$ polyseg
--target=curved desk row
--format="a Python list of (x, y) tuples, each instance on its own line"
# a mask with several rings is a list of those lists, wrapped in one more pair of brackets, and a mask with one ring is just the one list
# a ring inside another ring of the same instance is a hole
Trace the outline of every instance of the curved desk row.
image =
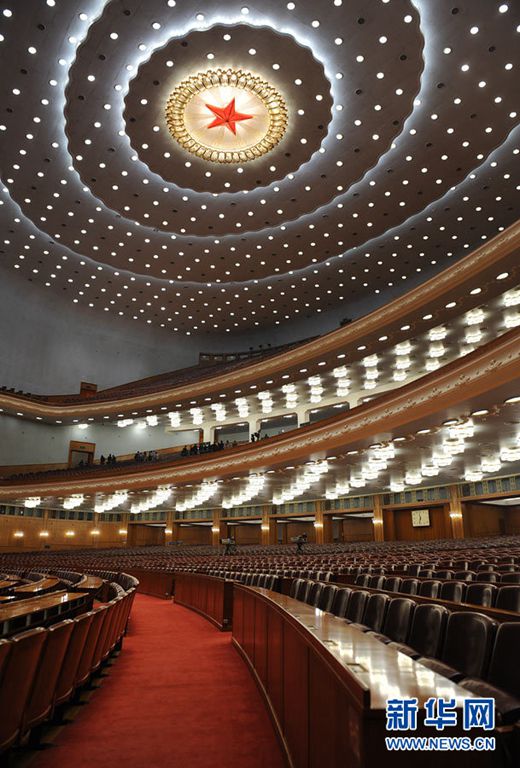
[(5, 637), (24, 630), (39, 626), (46, 626), (51, 623), (66, 618), (70, 618), (79, 612), (91, 610), (93, 603), (93, 598), (89, 593), (81, 592), (57, 591), (40, 596), (0, 604), (0, 637)]
[[(440, 757), (444, 764), (457, 767), (497, 765), (495, 753), (455, 752), (415, 752), (390, 752), (386, 750), (385, 736), (396, 734), (386, 732), (386, 703), (389, 698), (417, 698), (419, 706), (418, 730), (408, 735), (439, 736), (437, 730), (423, 726), (424, 702), (431, 697), (455, 699), (460, 722), (463, 698), (473, 698), (468, 692), (365, 633), (350, 627), (341, 619), (286, 596), (260, 588), (248, 587), (235, 583), (233, 605), (233, 642), (250, 667), (264, 696), (290, 765), (294, 768), (387, 768), (417, 765), (437, 767)], [(460, 735), (462, 731), (451, 727), (448, 736)], [(481, 730), (471, 736), (482, 736)]]

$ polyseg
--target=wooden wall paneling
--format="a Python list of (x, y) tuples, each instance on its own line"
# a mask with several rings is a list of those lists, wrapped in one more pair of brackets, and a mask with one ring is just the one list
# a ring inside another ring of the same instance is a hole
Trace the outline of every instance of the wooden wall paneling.
[(309, 768), (343, 768), (347, 765), (351, 768), (357, 768), (361, 761), (360, 731), (361, 717), (350, 702), (340, 681), (332, 669), (315, 651), (311, 650), (309, 654), (309, 719), (313, 734), (309, 746)]
[(482, 504), (474, 501), (468, 502), (462, 501), (462, 505), (465, 530), (468, 537), (483, 537), (493, 535), (498, 535), (506, 532), (506, 514), (504, 506), (488, 504)]
[(345, 515), (340, 523), (342, 528), (342, 538), (343, 542), (374, 541), (374, 525), (372, 522), (371, 518), (365, 518), (355, 517), (351, 515)]
[[(0, 518), (0, 551), (15, 551), (68, 549), (106, 547), (120, 547), (125, 545), (125, 537), (120, 534), (119, 530), (125, 527), (122, 522), (99, 522), (98, 526), (92, 521), (74, 521), (3, 515)], [(40, 531), (45, 531), (49, 534), (46, 538), (40, 536)], [(20, 538), (14, 536), (15, 532), (21, 532), (25, 535)], [(93, 530), (99, 531), (99, 535), (92, 535)], [(74, 532), (73, 536), (65, 535), (70, 531)]]
[(520, 534), (520, 506), (516, 506), (512, 507), (504, 507), (505, 521), (505, 531), (507, 535), (516, 535)]
[(244, 608), (244, 592), (233, 587), (233, 638), (243, 649), (243, 636), (244, 624), (243, 620)]
[(295, 765), (299, 768), (309, 768), (309, 732), (312, 726), (309, 720), (308, 697), (309, 675), (309, 650), (308, 646), (297, 630), (286, 621), (284, 625), (283, 674), (284, 717), (284, 731), (286, 740)]
[(165, 528), (158, 526), (154, 526), (141, 523), (129, 523), (127, 527), (127, 547), (155, 546), (160, 546), (164, 545), (165, 539)]
[(243, 631), (243, 647), (252, 664), (254, 665), (254, 648), (255, 626), (255, 601), (254, 596), (248, 593), (244, 600), (244, 605), (243, 620), (244, 624)]
[(267, 604), (257, 600), (255, 603), (255, 616), (254, 620), (255, 624), (254, 643), (254, 667), (265, 689), (267, 684)]
[(429, 506), (430, 520), (430, 526), (424, 527), (413, 527), (412, 522), (411, 509), (398, 509), (394, 510), (395, 533), (395, 540), (402, 541), (422, 541), (426, 540), (451, 538), (451, 527), (449, 524), (449, 516), (444, 506)]
[(211, 545), (211, 527), (198, 525), (188, 526), (181, 525), (183, 526), (179, 526), (178, 532), (179, 540), (184, 544), (196, 544)]
[(284, 669), (284, 645), (283, 620), (281, 616), (273, 607), (269, 606), (267, 616), (267, 651), (266, 688), (275, 714), (282, 730), (284, 729), (284, 685), (283, 681)]
[(230, 533), (230, 535), (234, 537), (237, 545), (261, 544), (261, 526), (252, 524), (244, 523), (232, 526), (228, 526)]

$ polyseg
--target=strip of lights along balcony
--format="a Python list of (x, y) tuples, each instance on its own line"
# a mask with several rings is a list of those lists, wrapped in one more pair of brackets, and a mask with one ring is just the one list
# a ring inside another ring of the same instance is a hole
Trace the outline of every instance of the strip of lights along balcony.
[(259, 158), (274, 148), (285, 135), (288, 122), (288, 112), (284, 99), (277, 89), (261, 77), (240, 69), (217, 69), (201, 72), (182, 81), (170, 95), (166, 108), (166, 120), (172, 137), (188, 152), (207, 161), (218, 163), (242, 163)]

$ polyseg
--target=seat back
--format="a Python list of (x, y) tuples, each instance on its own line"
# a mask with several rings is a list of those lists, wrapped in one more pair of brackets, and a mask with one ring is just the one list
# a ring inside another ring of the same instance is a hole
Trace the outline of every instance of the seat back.
[(322, 611), (330, 612), (338, 589), (335, 585), (328, 584), (323, 587), (318, 605), (318, 606)]
[(402, 580), (402, 583), (399, 590), (400, 593), (407, 594), (416, 595), (418, 591), (419, 583), (417, 579), (412, 578), (406, 579), (408, 578)]
[(351, 595), (352, 595), (353, 591), (350, 587), (345, 587), (343, 588), (338, 588), (332, 604), (331, 610), (333, 614), (339, 617), (344, 618), (346, 614)]
[(520, 622), (506, 622), (499, 625), (497, 631), (487, 678), (489, 683), (510, 693), (520, 699), (520, 664), (510, 662), (517, 658), (520, 641)]
[(497, 625), (492, 619), (483, 614), (475, 612), (452, 612), (449, 616), (447, 622), (444, 646), (441, 654), (441, 660), (467, 677), (483, 678), (486, 674)]
[(290, 592), (290, 596), (295, 599), (298, 599), (297, 596), (299, 590), (300, 590), (303, 580), (304, 579), (294, 579), (291, 585)]
[(355, 581), (355, 585), (358, 586), (363, 587), (367, 587), (369, 584), (370, 578), (370, 574), (368, 573), (361, 573), (356, 577)]
[(474, 582), (467, 585), (465, 598), (464, 602), (471, 604), (479, 605), (483, 607), (490, 607), (494, 605), (494, 603), (497, 591), (497, 587), (493, 584)]
[(306, 603), (312, 606), (318, 606), (319, 602), (323, 589), (323, 584), (319, 582), (312, 582), (306, 597)]
[(86, 640), (94, 614), (89, 612), (76, 617), (73, 621), (74, 626), (70, 638), (67, 650), (58, 676), (55, 693), (55, 705), (61, 704), (68, 700), (74, 691), (77, 670), (83, 651)]
[(421, 582), (419, 588), (419, 593), (421, 596), (433, 598), (438, 598), (441, 586), (441, 582), (434, 580), (426, 580)]
[(0, 689), (0, 754), (14, 744), (20, 735), (24, 710), (34, 681), (42, 649), (48, 632), (42, 628), (37, 628), (15, 635), (10, 641), (11, 649), (4, 663), (4, 669)]
[(74, 626), (74, 621), (67, 619), (51, 626), (48, 628), (45, 642), (43, 646), (34, 682), (24, 711), (22, 727), (22, 735), (43, 721), (48, 717), (52, 710), (57, 683), (60, 672), (67, 650)]
[(383, 589), (383, 585), (386, 578), (382, 575), (372, 575), (369, 579), (367, 586), (373, 589)]
[(383, 634), (391, 640), (395, 642), (402, 643), (406, 642), (408, 636), (415, 607), (415, 602), (408, 598), (392, 598), (389, 602), (382, 630)]
[(455, 571), (453, 577), (453, 578), (460, 581), (474, 581), (476, 578), (476, 572), (472, 571), (464, 569), (465, 570)]
[(402, 582), (402, 578), (394, 576), (392, 577), (386, 577), (384, 581), (383, 587), (386, 591), (395, 592), (399, 592)]
[(9, 640), (5, 639), (0, 639), (0, 686), (2, 679), (3, 669), (11, 649), (11, 644)]
[(495, 583), (500, 581), (501, 575), (500, 573), (492, 571), (481, 571), (483, 572), (478, 572), (477, 577), (479, 582), (486, 583)]
[(444, 627), (449, 613), (447, 609), (443, 606), (435, 604), (421, 604), (416, 606), (407, 643), (419, 653), (424, 656), (437, 658), (441, 648), (444, 635)]
[(464, 582), (449, 580), (441, 584), (440, 597), (441, 599), (459, 603), (463, 602), (463, 598), (465, 594), (466, 586)]
[(500, 586), (496, 597), (495, 608), (512, 611), (519, 613), (520, 611), (520, 585), (506, 585), (504, 586)]
[(502, 584), (506, 583), (513, 584), (520, 584), (520, 572), (514, 571), (516, 572), (504, 573), (502, 574), (501, 581)]
[(376, 632), (380, 632), (382, 628), (385, 617), (387, 607), (390, 597), (383, 593), (374, 593), (368, 597), (363, 617), (363, 624)]
[(345, 616), (345, 618), (354, 623), (362, 623), (364, 611), (370, 593), (363, 590), (356, 590), (352, 592)]
[(432, 576), (436, 579), (443, 580), (448, 580), (453, 578), (454, 572), (453, 570), (438, 570), (433, 572)]
[(92, 670), (92, 664), (100, 632), (105, 618), (106, 606), (101, 606), (96, 608), (92, 611), (93, 616), (85, 642), (77, 670), (75, 682), (75, 688), (84, 684), (90, 675)]

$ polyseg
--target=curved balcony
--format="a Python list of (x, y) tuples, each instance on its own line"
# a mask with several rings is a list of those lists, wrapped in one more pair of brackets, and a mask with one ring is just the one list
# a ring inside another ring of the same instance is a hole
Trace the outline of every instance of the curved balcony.
[(506, 429), (509, 417), (499, 416), (505, 400), (519, 401), (518, 374), (520, 367), (520, 329), (513, 329), (472, 353), (406, 385), (385, 394), (346, 413), (266, 440), (237, 447), (221, 452), (156, 464), (137, 465), (128, 470), (124, 467), (91, 471), (88, 478), (72, 471), (67, 477), (14, 482), (4, 481), (0, 486), (0, 500), (24, 498), (33, 494), (48, 497), (59, 497), (71, 494), (104, 494), (119, 490), (139, 491), (166, 485), (195, 483), (216, 478), (229, 479), (255, 472), (294, 470), (297, 465), (326, 458), (343, 459), (347, 452), (366, 450), (371, 443), (391, 440), (395, 435), (412, 436), (420, 430), (424, 433), (435, 433), (446, 419), (465, 418), (474, 411), (502, 419), (492, 425), (495, 434)]
[(350, 324), (308, 342), (291, 347), (253, 363), (246, 361), (230, 364), (216, 374), (209, 369), (206, 376), (193, 378), (194, 369), (189, 369), (189, 380), (164, 389), (131, 394), (118, 397), (115, 390), (108, 390), (80, 403), (69, 404), (58, 396), (53, 397), (51, 402), (45, 402), (41, 398), (0, 391), (0, 409), (29, 418), (54, 420), (90, 418), (113, 418), (116, 409), (124, 414), (162, 408), (208, 396), (218, 397), (231, 395), (235, 388), (254, 385), (260, 389), (270, 384), (279, 385), (284, 382), (301, 379), (301, 366), (305, 366), (306, 376), (322, 372), (336, 365), (339, 352), (351, 362), (379, 352), (408, 339), (411, 328), (416, 336), (441, 323), (451, 323), (454, 318), (518, 284), (520, 272), (520, 221), (510, 227), (455, 264), (406, 294)]

